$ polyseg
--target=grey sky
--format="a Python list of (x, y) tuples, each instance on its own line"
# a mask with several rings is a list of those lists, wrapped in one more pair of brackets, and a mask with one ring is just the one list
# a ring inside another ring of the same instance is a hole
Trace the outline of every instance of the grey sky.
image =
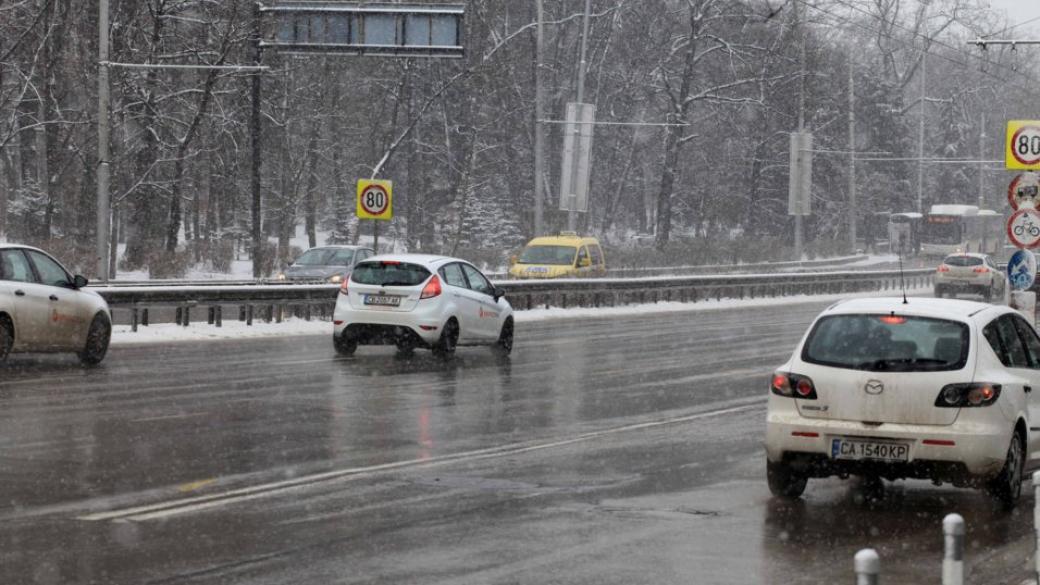
[[(1040, 0), (989, 0), (991, 5), (996, 9), (1006, 11), (1011, 21), (1019, 23), (1040, 17)], [(1038, 21), (1016, 30), (1019, 35), (1024, 31), (1040, 31), (1040, 21)]]

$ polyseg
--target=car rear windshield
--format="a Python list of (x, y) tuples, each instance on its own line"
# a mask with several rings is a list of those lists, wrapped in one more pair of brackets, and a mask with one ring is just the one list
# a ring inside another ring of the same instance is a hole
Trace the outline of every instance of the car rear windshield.
[(570, 246), (546, 245), (541, 245), (537, 246), (529, 246), (523, 251), (519, 263), (528, 264), (567, 265), (573, 265), (575, 260), (575, 255), (577, 251), (576, 247)]
[(966, 324), (940, 319), (889, 314), (851, 314), (824, 317), (817, 322), (805, 343), (802, 354), (803, 362), (856, 370), (910, 372), (960, 370), (966, 364), (969, 347), (969, 329)]
[(978, 266), (983, 264), (983, 260), (981, 258), (969, 256), (949, 256), (943, 262), (949, 266), (962, 267)]
[(423, 266), (415, 264), (390, 261), (367, 261), (359, 264), (354, 268), (350, 279), (357, 283), (362, 284), (385, 286), (415, 286), (421, 284), (430, 276), (430, 272)]

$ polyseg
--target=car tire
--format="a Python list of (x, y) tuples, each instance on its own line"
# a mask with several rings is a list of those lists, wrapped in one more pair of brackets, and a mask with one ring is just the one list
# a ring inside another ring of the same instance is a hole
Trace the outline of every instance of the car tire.
[(352, 356), (356, 351), (358, 344), (356, 339), (348, 338), (345, 332), (342, 335), (333, 335), (333, 342), (335, 350), (339, 355), (346, 356)]
[(794, 471), (789, 465), (782, 463), (776, 463), (767, 461), (767, 481), (770, 491), (774, 496), (787, 499), (794, 499), (800, 497), (804, 492), (807, 486), (808, 477)]
[(504, 322), (497, 341), (491, 348), (497, 355), (506, 356), (510, 354), (512, 350), (514, 338), (514, 320), (510, 317)]
[(993, 293), (993, 288), (987, 287), (984, 291), (982, 296), (985, 302), (991, 302), (994, 296)]
[(102, 361), (107, 353), (111, 338), (112, 329), (110, 320), (106, 315), (99, 313), (94, 317), (88, 330), (83, 350), (77, 354), (81, 362), (86, 365), (97, 365)]
[(1021, 495), (1025, 457), (1024, 441), (1020, 431), (1016, 430), (1013, 435), (1008, 451), (1004, 466), (998, 475), (989, 482), (987, 489), (992, 496), (1007, 510), (1013, 509), (1017, 503)]
[(14, 330), (13, 325), (8, 316), (4, 315), (0, 317), (0, 363), (5, 361), (13, 348), (14, 342)]
[(433, 353), (439, 357), (446, 358), (451, 357), (455, 352), (459, 335), (459, 324), (454, 318), (450, 318), (443, 328), (441, 335), (437, 342), (434, 344), (432, 349)]
[(937, 286), (934, 290), (934, 294), (935, 298), (943, 298), (944, 293), (943, 289)]

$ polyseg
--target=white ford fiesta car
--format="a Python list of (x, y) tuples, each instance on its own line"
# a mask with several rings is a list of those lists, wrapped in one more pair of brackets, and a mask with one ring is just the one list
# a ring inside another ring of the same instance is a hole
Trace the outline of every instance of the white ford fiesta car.
[(85, 290), (88, 281), (82, 276), (73, 276), (56, 260), (41, 250), (30, 247), (0, 243), (0, 362), (13, 352), (75, 352), (82, 362), (93, 365), (102, 361), (107, 352), (111, 334), (111, 315), (106, 302), (96, 292)]
[(986, 489), (1010, 509), (1019, 498), (1025, 467), (1039, 455), (1040, 429), (1031, 428), (1040, 420), (1040, 337), (1024, 317), (1007, 307), (960, 300), (871, 298), (838, 302), (818, 316), (788, 362), (775, 371), (770, 385), (766, 439), (768, 485), (774, 496), (799, 497), (810, 478), (857, 475), (872, 481), (918, 478)]
[(501, 289), (497, 288), (474, 266), (463, 260), (441, 256), (402, 254), (376, 256), (356, 264), (349, 278), (342, 283), (334, 314), (334, 346), (341, 355), (352, 355), (360, 344), (394, 344), (401, 352), (410, 352), (417, 347), (428, 348), (438, 355), (450, 356), (459, 345), (486, 345), (503, 355), (512, 350), (514, 330), (512, 310)]

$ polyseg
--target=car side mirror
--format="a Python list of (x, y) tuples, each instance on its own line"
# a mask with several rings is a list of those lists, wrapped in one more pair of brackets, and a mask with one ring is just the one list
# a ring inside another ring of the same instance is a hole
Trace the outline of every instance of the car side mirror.
[(73, 279), (73, 287), (76, 289), (81, 289), (86, 287), (89, 283), (88, 279), (81, 275), (75, 275)]
[(516, 255), (511, 255), (509, 258), (509, 263), (511, 266), (517, 264), (518, 260), (518, 256)]
[(590, 259), (586, 257), (579, 260), (578, 265), (580, 267), (590, 267), (591, 265), (591, 261)]
[(495, 286), (493, 290), (494, 299), (496, 303), (502, 298), (506, 296), (506, 291), (500, 287)]

